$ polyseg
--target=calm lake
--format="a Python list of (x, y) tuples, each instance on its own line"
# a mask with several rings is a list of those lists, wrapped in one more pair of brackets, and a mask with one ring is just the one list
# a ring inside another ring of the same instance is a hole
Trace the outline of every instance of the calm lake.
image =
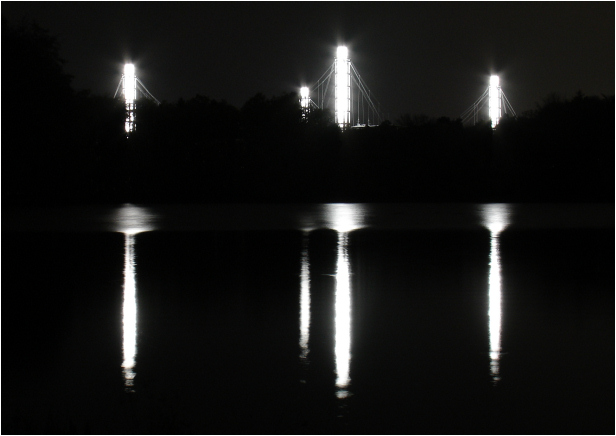
[(480, 434), (614, 434), (614, 276), (614, 205), (434, 204), (316, 204), (284, 205), (145, 206), (3, 209), (2, 219), (2, 433), (117, 433), (314, 434), (331, 433)]

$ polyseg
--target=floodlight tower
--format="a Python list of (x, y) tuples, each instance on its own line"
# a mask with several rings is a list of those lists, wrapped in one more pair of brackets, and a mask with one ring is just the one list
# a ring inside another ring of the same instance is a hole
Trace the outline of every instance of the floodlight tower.
[(350, 125), (350, 90), (351, 80), (350, 61), (348, 55), (348, 50), (346, 46), (338, 46), (335, 63), (335, 113), (336, 121), (341, 128), (344, 129)]
[(307, 87), (301, 87), (300, 90), (300, 105), (302, 109), (302, 115), (304, 119), (309, 111), (310, 105), (309, 88)]
[(125, 131), (128, 133), (133, 132), (135, 128), (135, 113), (136, 107), (135, 103), (136, 97), (136, 77), (134, 64), (125, 64), (124, 67), (123, 84), (123, 88), (125, 100), (126, 113), (125, 126)]
[(493, 74), (490, 78), (489, 93), (489, 116), (491, 120), (492, 124), (492, 128), (495, 128), (499, 121), (501, 117), (502, 97), (502, 92), (501, 88), (499, 84), (499, 76)]

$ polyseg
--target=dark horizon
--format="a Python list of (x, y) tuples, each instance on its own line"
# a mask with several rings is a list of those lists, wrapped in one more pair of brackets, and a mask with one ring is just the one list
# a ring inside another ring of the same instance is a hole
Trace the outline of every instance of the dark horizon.
[(405, 114), (425, 114), (431, 117), (445, 116), (455, 119), (475, 101), (487, 87), (489, 74), (500, 74), (503, 89), (517, 113), (532, 110), (552, 93), (571, 99), (579, 90), (588, 95), (614, 95), (614, 4), (607, 2), (559, 3), (337, 3), (150, 3), (110, 3), (2, 2), (2, 16), (12, 25), (24, 18), (31, 19), (58, 37), (61, 57), (66, 60), (65, 71), (73, 76), (72, 87), (77, 90), (90, 90), (97, 95), (113, 95), (121, 76), (123, 62), (134, 62), (139, 76), (156, 98), (170, 102), (202, 95), (240, 107), (259, 91), (268, 97), (298, 91), (300, 86), (313, 84), (333, 62), (336, 45), (347, 44), (351, 60), (379, 102), (386, 118), (393, 121)]

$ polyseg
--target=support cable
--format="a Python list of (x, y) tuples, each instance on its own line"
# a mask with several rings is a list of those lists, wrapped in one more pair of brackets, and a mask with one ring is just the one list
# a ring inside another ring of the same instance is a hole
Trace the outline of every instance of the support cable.
[(322, 108), (325, 106), (325, 99), (328, 89), (330, 80), (334, 70), (334, 64), (332, 64), (325, 72), (317, 82), (314, 86), (317, 90), (318, 104), (316, 104)]
[(517, 115), (514, 110), (512, 106), (506, 96), (502, 90), (501, 90), (503, 98), (504, 98), (505, 103), (505, 107), (507, 107), (507, 105), (513, 114), (515, 118)]
[(141, 92), (149, 99), (153, 101), (158, 105), (160, 105), (160, 103), (147, 89), (140, 79), (136, 78), (137, 83), (142, 87)]
[(322, 107), (326, 106), (325, 105), (325, 101), (326, 97), (329, 87), (330, 81), (331, 83), (331, 78), (333, 74), (330, 74), (328, 77), (324, 91), (323, 96)]
[(114, 97), (113, 98), (115, 99), (122, 84), (123, 78), (124, 77), (122, 77), (114, 94)]
[(467, 113), (472, 112), (481, 101), (482, 100), (487, 96), (489, 92), (489, 88), (486, 88), (486, 89), (480, 97), (468, 108), (460, 115), (460, 118), (465, 118), (467, 115)]
[(369, 106), (373, 109), (375, 114), (378, 118), (379, 122), (381, 121), (381, 116), (380, 112), (372, 100), (370, 93), (366, 86), (362, 80), (358, 72), (353, 63), (351, 63), (351, 67), (353, 72), (355, 73), (355, 77), (352, 76), (363, 95), (366, 100), (369, 104)]

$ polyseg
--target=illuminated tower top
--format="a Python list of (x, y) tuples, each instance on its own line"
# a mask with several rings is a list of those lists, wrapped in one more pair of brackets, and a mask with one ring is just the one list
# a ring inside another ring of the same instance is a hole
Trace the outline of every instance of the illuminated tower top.
[(499, 76), (495, 75), (490, 76), (489, 89), (489, 116), (491, 120), (492, 124), (492, 128), (495, 128), (499, 121), (501, 117), (501, 91), (499, 83)]
[(346, 46), (339, 46), (336, 53), (335, 70), (335, 112), (336, 121), (340, 127), (344, 129), (350, 125), (350, 92), (351, 78), (350, 61), (348, 57), (348, 50)]
[(348, 48), (345, 46), (338, 46), (337, 49), (336, 58), (339, 60), (348, 60)]
[(124, 94), (126, 103), (133, 103), (136, 98), (136, 82), (135, 69), (134, 64), (124, 64)]
[(125, 100), (126, 115), (125, 124), (125, 131), (128, 133), (135, 131), (135, 111), (136, 89), (136, 80), (134, 64), (129, 63), (124, 65), (123, 88)]

